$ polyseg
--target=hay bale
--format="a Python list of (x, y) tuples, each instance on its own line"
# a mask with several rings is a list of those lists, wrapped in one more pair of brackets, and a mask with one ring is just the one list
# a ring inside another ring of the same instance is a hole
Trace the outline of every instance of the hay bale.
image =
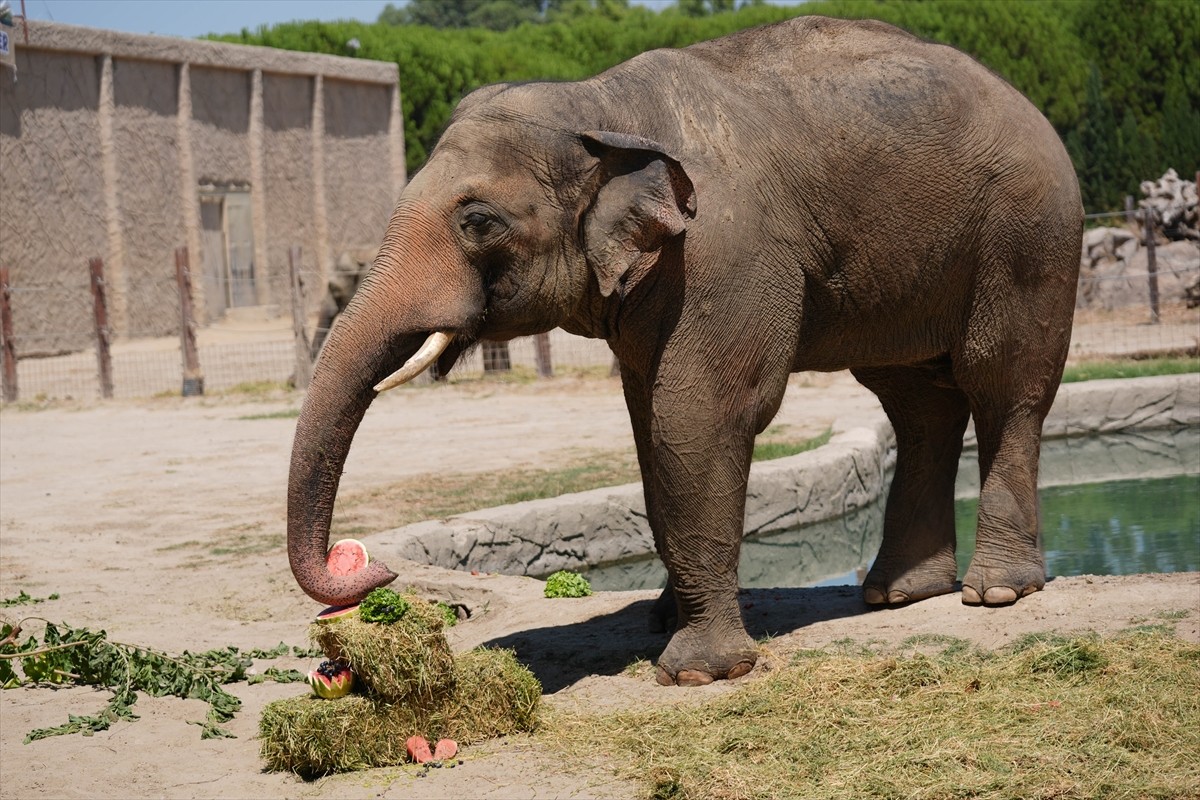
[(517, 660), (512, 650), (479, 648), (460, 654), (455, 661), (455, 690), (435, 721), (442, 722), (451, 733), (436, 734), (439, 738), (446, 736), (467, 743), (512, 733), (532, 731), (536, 727), (538, 706), (541, 698), (542, 687), (536, 677)]
[(392, 702), (404, 701), (429, 708), (439, 705), (442, 699), (453, 687), (454, 674), (452, 653), (443, 633), (444, 616), (434, 604), (406, 595), (411, 607), (398, 621), (384, 624), (364, 622), (356, 616), (341, 617), (334, 621), (313, 623), (309, 631), (310, 638), (329, 658), (345, 660), (370, 693)]
[(442, 702), (432, 707), (389, 701), (378, 696), (354, 694), (335, 700), (322, 700), (309, 696), (275, 701), (265, 708), (260, 723), (261, 753), (269, 771), (288, 770), (307, 777), (404, 763), (406, 738), (417, 733), (429, 739), (452, 738), (465, 745), (492, 737), (534, 730), (542, 686), (509, 650), (477, 649), (461, 655), (455, 660), (453, 689), (442, 697)]

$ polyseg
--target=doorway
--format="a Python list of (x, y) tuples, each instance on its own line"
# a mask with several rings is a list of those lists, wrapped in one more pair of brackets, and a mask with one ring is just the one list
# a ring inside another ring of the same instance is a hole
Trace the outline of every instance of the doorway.
[(206, 187), (201, 190), (201, 244), (207, 312), (210, 321), (217, 319), (229, 308), (258, 305), (254, 258), (254, 246), (251, 203), (249, 187)]

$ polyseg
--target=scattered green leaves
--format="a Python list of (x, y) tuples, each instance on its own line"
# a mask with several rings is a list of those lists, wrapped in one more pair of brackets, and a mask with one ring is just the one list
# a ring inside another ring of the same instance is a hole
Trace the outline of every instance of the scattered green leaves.
[(56, 600), (60, 597), (58, 593), (54, 593), (45, 598), (36, 598), (31, 596), (22, 590), (17, 596), (10, 598), (0, 600), (0, 607), (9, 607), (21, 605), (32, 605), (37, 604), (51, 600)]
[(441, 601), (437, 601), (436, 606), (443, 616), (445, 627), (449, 628), (457, 624), (458, 618), (456, 610), (451, 606)]
[[(204, 721), (191, 722), (202, 727), (202, 739), (233, 737), (221, 725), (231, 720), (241, 706), (241, 700), (222, 687), (245, 679), (251, 684), (265, 681), (296, 682), (305, 679), (297, 670), (270, 668), (257, 675), (248, 674), (255, 658), (268, 659), (287, 655), (308, 656), (310, 651), (281, 643), (270, 650), (253, 649), (244, 654), (232, 646), (193, 654), (187, 651), (177, 655), (110, 640), (105, 632), (57, 625), (44, 619), (29, 618), (0, 627), (0, 685), (5, 689), (31, 684), (67, 684), (101, 686), (113, 692), (106, 706), (94, 715), (68, 715), (68, 723), (55, 727), (35, 729), (27, 734), (25, 743), (52, 736), (77, 733), (87, 736), (108, 729), (117, 719), (137, 720), (132, 710), (139, 690), (153, 697), (171, 696), (203, 700), (210, 706)], [(22, 644), (23, 625), (36, 620), (45, 624), (40, 638), (31, 634)]]
[(394, 590), (384, 587), (380, 587), (371, 591), (361, 602), (359, 608), (359, 616), (365, 622), (372, 623), (387, 624), (395, 622), (402, 618), (408, 611), (410, 607), (409, 602)]
[(587, 579), (577, 573), (565, 570), (561, 570), (550, 575), (547, 579), (544, 594), (546, 598), (575, 598), (588, 596), (592, 594), (592, 590)]

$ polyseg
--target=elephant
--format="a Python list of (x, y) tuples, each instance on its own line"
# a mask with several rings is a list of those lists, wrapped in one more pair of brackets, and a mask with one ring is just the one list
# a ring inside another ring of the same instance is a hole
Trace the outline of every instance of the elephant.
[(966, 605), (1005, 606), (1045, 586), (1036, 490), (1041, 427), (1061, 378), (1070, 338), (1084, 218), (1070, 157), (1049, 122), (1015, 88), (965, 55), (884, 24), (806, 16), (682, 48), (648, 51), (585, 81), (492, 85), (462, 98), (433, 151), (400, 195), (372, 269), (326, 341), (298, 419), (289, 473), (287, 544), (292, 571), (303, 591), (324, 604), (349, 604), (398, 576), (377, 559), (353, 575), (332, 575), (324, 559), (339, 477), (357, 427), (375, 396), (436, 365), (443, 375), (474, 342), (535, 334), (555, 328), (605, 340), (618, 360), (655, 544), (669, 575), (651, 623), (672, 633), (657, 661), (656, 680), (665, 685), (696, 685), (743, 676), (756, 664), (757, 649), (741, 618), (737, 572), (752, 446), (780, 406), (791, 372), (847, 370), (877, 395), (895, 430), (897, 452), (880, 550), (860, 590), (867, 605), (893, 605), (958, 591), (952, 492), (966, 425), (974, 419), (981, 476), (976, 552), (960, 583)]
[(377, 252), (375, 248), (359, 248), (342, 252), (335, 263), (333, 271), (328, 280), (326, 293), (323, 299), (311, 347), (311, 355), (313, 359), (317, 358), (334, 320), (344, 311), (358, 287), (362, 277), (374, 260)]

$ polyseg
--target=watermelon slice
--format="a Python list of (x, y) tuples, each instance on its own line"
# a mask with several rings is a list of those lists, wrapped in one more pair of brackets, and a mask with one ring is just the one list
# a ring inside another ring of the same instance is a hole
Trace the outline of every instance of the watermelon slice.
[(327, 554), (327, 568), (332, 575), (339, 576), (347, 576), (366, 568), (369, 562), (369, 558), (365, 545), (355, 539), (342, 539), (333, 544)]
[(436, 744), (433, 756), (434, 760), (441, 761), (453, 758), (457, 755), (458, 749), (457, 743), (451, 739), (441, 739)]
[(321, 663), (317, 669), (309, 672), (307, 676), (308, 682), (318, 697), (325, 699), (335, 699), (346, 696), (353, 689), (354, 675), (349, 666), (342, 662), (327, 660)]
[(409, 737), (406, 741), (406, 749), (408, 757), (413, 761), (419, 763), (425, 763), (433, 760), (433, 755), (430, 750), (428, 742), (425, 738), (419, 735), (415, 735)]
[(316, 617), (317, 622), (324, 623), (336, 622), (346, 618), (356, 616), (359, 608), (358, 603), (344, 606), (332, 606), (325, 609)]

